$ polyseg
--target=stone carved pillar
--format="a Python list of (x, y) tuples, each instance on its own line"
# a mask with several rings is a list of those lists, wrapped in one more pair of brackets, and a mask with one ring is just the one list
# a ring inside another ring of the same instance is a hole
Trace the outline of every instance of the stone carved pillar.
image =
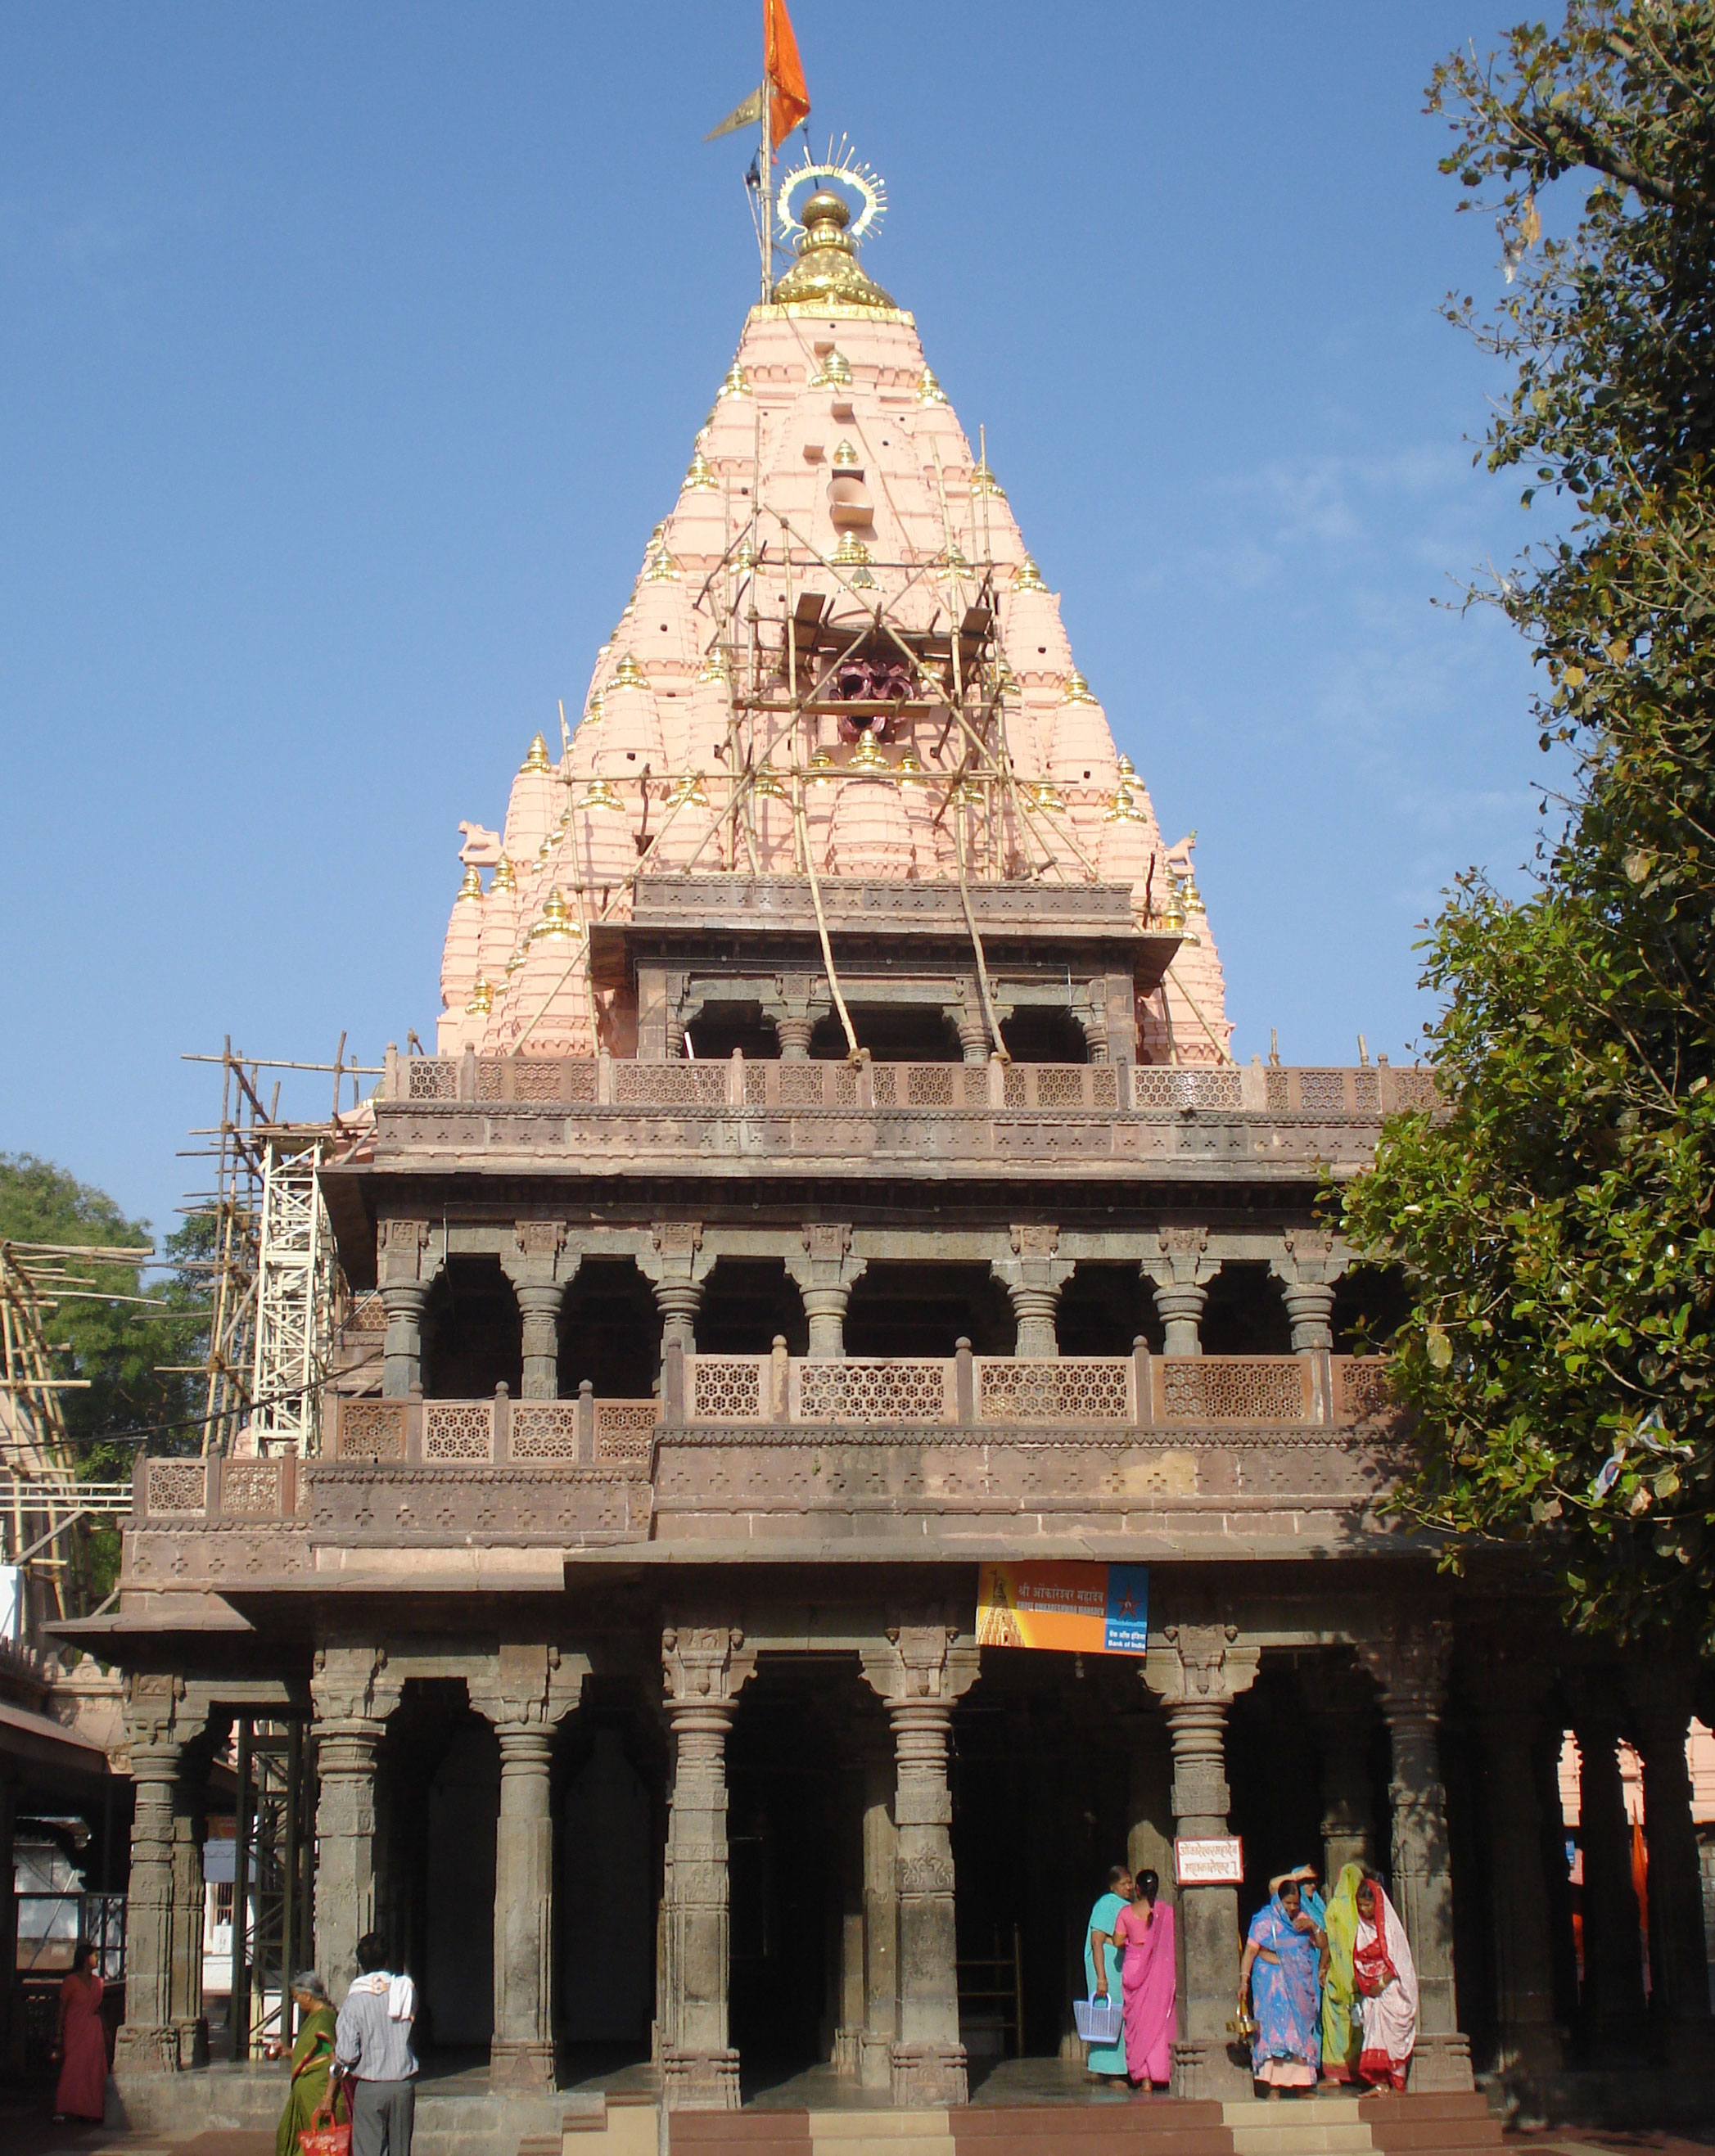
[(967, 2060), (960, 2037), (956, 1962), (956, 1915), (947, 1751), (953, 1705), (980, 1673), (975, 1641), (943, 1622), (888, 1628), (886, 1642), (863, 1650), (864, 1677), (887, 1705), (895, 1747), (897, 1914), (897, 2025), (890, 2060), (892, 2102), (902, 2107), (964, 2103), (968, 2095)]
[[(203, 1712), (187, 1703), (187, 1684), (176, 1676), (138, 1672), (126, 1679), (125, 1712), (135, 1793), (127, 1907), (126, 2019), (116, 2036), (116, 2066), (134, 2071), (179, 2071), (207, 2063), (207, 2030), (201, 2010), (202, 1870), (189, 1781), (196, 1766), (193, 1746), (202, 1736)], [(185, 1846), (194, 1855), (198, 1892), (194, 1931), (186, 1938)]]
[(501, 1644), (491, 1676), (468, 1686), (470, 1705), (496, 1727), (501, 1758), (494, 1912), (494, 2009), (490, 2069), (490, 2087), (521, 2093), (551, 2093), (555, 2085), (552, 1990), (554, 1863), (550, 1779), (554, 1730), (559, 1720), (578, 1703), (587, 1664), (564, 1665), (557, 1647)]
[(639, 1267), (651, 1283), (663, 1322), (661, 1347), (663, 1361), (669, 1348), (676, 1347), (684, 1353), (695, 1353), (695, 1324), (706, 1277), (714, 1259), (701, 1251), (702, 1229), (701, 1222), (658, 1222), (651, 1230), (651, 1250), (638, 1255)]
[(1048, 1225), (1014, 1225), (1010, 1238), (1014, 1257), (993, 1262), (990, 1273), (1006, 1290), (1017, 1321), (1016, 1357), (1024, 1359), (1053, 1359), (1059, 1355), (1056, 1327), (1057, 1306), (1063, 1289), (1074, 1270), (1073, 1262), (1057, 1257), (1058, 1227)]
[(1207, 1229), (1199, 1227), (1168, 1226), (1158, 1232), (1158, 1251), (1146, 1255), (1140, 1263), (1143, 1276), (1152, 1284), (1156, 1307), (1165, 1330), (1164, 1353), (1169, 1356), (1200, 1354), (1199, 1327), (1209, 1282), (1219, 1271), (1219, 1261), (1206, 1257)]
[(669, 2108), (737, 2108), (739, 2056), (729, 2043), (730, 1909), (725, 1745), (739, 1691), (755, 1668), (755, 1653), (736, 1626), (671, 1625), (663, 1633), (664, 1681), (674, 1752), (664, 1891), (665, 2025), (661, 2031), (664, 2102)]
[[(1259, 1649), (1240, 1644), (1236, 1627), (1216, 1624), (1177, 1624), (1164, 1628), (1164, 1645), (1148, 1649), (1141, 1673), (1144, 1685), (1163, 1702), (1172, 1748), (1174, 1776), (1168, 1797), (1177, 1836), (1191, 1840), (1226, 1836), (1230, 1797), (1225, 1771), (1224, 1732), (1231, 1702), (1255, 1681)], [(1249, 2095), (1249, 2066), (1231, 2057), (1227, 2024), (1235, 2012), (1240, 1956), (1237, 1891), (1231, 1887), (1188, 1886), (1178, 1888), (1184, 1979), (1180, 2038), (1173, 2043), (1173, 2094), (1196, 2099)]]
[(973, 987), (972, 993), (958, 1005), (948, 1007), (947, 1014), (953, 1023), (959, 1039), (963, 1061), (968, 1065), (985, 1065), (988, 1060), (993, 1042), (987, 1019)]
[(565, 1253), (566, 1224), (557, 1219), (531, 1219), (516, 1223), (512, 1250), (502, 1253), (501, 1264), (513, 1286), (521, 1316), (522, 1360), (521, 1397), (526, 1399), (552, 1399), (558, 1396), (559, 1319), (567, 1287), (578, 1270), (580, 1257)]
[(1699, 1854), (1686, 1748), (1697, 1674), (1697, 1661), (1664, 1650), (1636, 1658), (1626, 1674), (1643, 1773), (1644, 1825), (1648, 1854), (1648, 1893), (1652, 1991), (1651, 2013), (1661, 2047), (1670, 2066), (1704, 2070), (1715, 2063), (1715, 2027), (1711, 2020)]
[(431, 1229), (427, 1221), (391, 1219), (381, 1221), (377, 1232), (377, 1264), (380, 1290), (386, 1322), (383, 1351), (383, 1394), (388, 1399), (404, 1399), (422, 1387), (422, 1317), (437, 1265), (431, 1265), (428, 1255)]
[(763, 998), (762, 1009), (775, 1027), (782, 1060), (802, 1060), (809, 1058), (812, 1036), (818, 1021), (832, 1012), (832, 999), (824, 982), (811, 975), (777, 976), (773, 995)]
[(1394, 1901), (1410, 1942), (1420, 1982), (1419, 2034), (1409, 2084), (1415, 2091), (1465, 2090), (1472, 2087), (1468, 2039), (1458, 2030), (1451, 1954), (1452, 1915), (1445, 1798), (1438, 1759), (1438, 1722), (1445, 1697), (1451, 1636), (1445, 1624), (1430, 1620), (1413, 1626), (1400, 1625), (1358, 1650), (1380, 1686), (1392, 1746), (1392, 1871)]
[(372, 1645), (327, 1646), (316, 1651), (311, 1681), (317, 1784), (315, 1933), (316, 1964), (337, 2001), (357, 1974), (355, 1944), (376, 1922), (375, 1779), (377, 1759), (388, 1718), (399, 1702), (402, 1681), (388, 1671), (385, 1650)]
[(864, 1762), (863, 1869), (865, 1953), (865, 2016), (860, 2066), (860, 2085), (870, 2089), (891, 2089), (892, 2048), (897, 2035), (897, 1832), (892, 1810), (896, 1772), (891, 1752), (878, 1750), (866, 1754)]
[(1372, 1862), (1374, 1842), (1370, 1779), (1370, 1740), (1375, 1711), (1372, 1689), (1360, 1673), (1324, 1663), (1307, 1673), (1303, 1687), (1315, 1713), (1322, 1760), (1322, 1791), (1324, 1877), (1330, 1890), (1345, 1864)]
[(1566, 1676), (1580, 1763), (1580, 1833), (1584, 1877), (1582, 1899), (1584, 1975), (1580, 2002), (1580, 2019), (1588, 2053), (1598, 2063), (1639, 2061), (1647, 2045), (1647, 2013), (1642, 1974), (1642, 1943), (1638, 1901), (1632, 1876), (1631, 1835), (1618, 1754), (1625, 1719), (1625, 1702), (1616, 1677), (1604, 1671), (1574, 1671)]
[(1498, 1651), (1484, 1656), (1471, 1673), (1486, 1767), (1499, 2070), (1542, 2075), (1556, 2071), (1563, 2063), (1556, 2023), (1550, 1906), (1543, 1858), (1543, 1836), (1534, 1750), (1545, 1677)]
[(1290, 1229), (1285, 1232), (1282, 1250), (1271, 1260), (1270, 1270), (1281, 1283), (1291, 1326), (1291, 1348), (1296, 1354), (1332, 1350), (1332, 1320), (1336, 1283), (1348, 1263), (1347, 1254), (1335, 1251), (1333, 1235), (1325, 1230)]
[(844, 1323), (851, 1290), (866, 1270), (866, 1261), (850, 1255), (851, 1229), (845, 1223), (807, 1224), (803, 1233), (804, 1256), (788, 1255), (785, 1269), (799, 1290), (809, 1322), (809, 1357), (818, 1361), (845, 1359)]

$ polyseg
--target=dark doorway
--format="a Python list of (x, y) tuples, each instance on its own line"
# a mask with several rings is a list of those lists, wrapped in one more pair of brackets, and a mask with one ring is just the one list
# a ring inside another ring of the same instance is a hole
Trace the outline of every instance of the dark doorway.
[(1335, 1353), (1370, 1354), (1384, 1353), (1392, 1337), (1406, 1320), (1410, 1309), (1410, 1297), (1402, 1275), (1394, 1268), (1361, 1265), (1347, 1271), (1336, 1284), (1332, 1321)]
[(1082, 1028), (1069, 1012), (1048, 1009), (1025, 1009), (1002, 1022), (1001, 1031), (1007, 1050), (1014, 1061), (1032, 1064), (1080, 1065), (1089, 1062), (1088, 1041)]
[(780, 1260), (752, 1260), (723, 1257), (716, 1260), (707, 1278), (696, 1323), (696, 1337), (700, 1352), (730, 1354), (763, 1354), (768, 1353), (777, 1335), (785, 1337), (789, 1353), (801, 1357), (808, 1353), (808, 1327), (799, 1292)]
[(645, 1399), (654, 1392), (660, 1354), (660, 1320), (649, 1283), (629, 1259), (585, 1259), (568, 1287), (562, 1314), (557, 1385), (562, 1398), (574, 1395), (587, 1378), (599, 1399)]
[(1268, 1899), (1268, 1879), (1308, 1861), (1322, 1866), (1320, 1748), (1312, 1714), (1291, 1666), (1265, 1660), (1255, 1685), (1235, 1702), (1230, 1717), (1227, 1754), (1234, 1831), (1242, 1838), (1246, 1880), (1240, 1895), (1241, 1930)]
[(846, 1352), (851, 1357), (951, 1358), (961, 1337), (968, 1337), (978, 1354), (1007, 1356), (1013, 1353), (1017, 1327), (1005, 1291), (983, 1265), (879, 1260), (871, 1264), (853, 1288), (844, 1327)]
[(740, 2052), (747, 2094), (826, 2057), (834, 1993), (832, 1961), (842, 1900), (837, 1732), (829, 1707), (828, 1671), (765, 1662), (743, 1692), (728, 1746), (728, 1821), (731, 1911), (730, 2039)]
[[(963, 1061), (963, 1055), (955, 1027), (940, 1009), (850, 1004), (850, 1014), (859, 1044), (877, 1062), (942, 1063)], [(849, 1051), (844, 1029), (836, 1014), (819, 1022), (811, 1038), (811, 1055), (820, 1060), (844, 1060)]]
[(559, 1864), (557, 2033), (573, 2053), (573, 2081), (648, 2058), (655, 2000), (656, 1912), (660, 1890), (665, 1760), (660, 1738), (633, 1711), (616, 1681), (591, 1679), (583, 1709), (565, 1725), (566, 1743), (557, 1766)]
[(455, 1256), (450, 1259), (432, 1287), (424, 1316), (423, 1367), (424, 1394), (429, 1398), (475, 1399), (491, 1394), (504, 1382), (515, 1397), (521, 1391), (521, 1323), (513, 1289), (496, 1257)]
[(1284, 1355), (1291, 1353), (1291, 1327), (1280, 1286), (1264, 1261), (1226, 1261), (1209, 1285), (1199, 1333), (1204, 1353), (1224, 1355)]
[(775, 1028), (755, 1004), (721, 1003), (711, 1004), (686, 1028), (687, 1055), (699, 1060), (727, 1059), (737, 1050), (748, 1060), (778, 1060), (780, 1050)]
[(1154, 1309), (1153, 1296), (1136, 1264), (1080, 1261), (1061, 1294), (1055, 1322), (1060, 1354), (1070, 1357), (1117, 1357), (1132, 1354), (1137, 1336), (1143, 1336), (1153, 1353), (1161, 1353), (1163, 1331)]

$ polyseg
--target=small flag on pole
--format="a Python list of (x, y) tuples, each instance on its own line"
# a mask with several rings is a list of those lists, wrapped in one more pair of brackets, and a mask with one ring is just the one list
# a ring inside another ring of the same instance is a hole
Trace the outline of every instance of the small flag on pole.
[(759, 86), (703, 138), (706, 142), (746, 126), (757, 125), (763, 117), (764, 90)]
[(770, 145), (776, 150), (811, 110), (810, 99), (785, 0), (764, 0), (765, 76), (772, 94), (770, 121)]

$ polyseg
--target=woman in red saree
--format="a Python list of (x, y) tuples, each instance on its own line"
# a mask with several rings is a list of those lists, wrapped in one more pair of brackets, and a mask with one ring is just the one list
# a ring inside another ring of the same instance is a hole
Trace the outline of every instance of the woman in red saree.
[(1165, 2087), (1171, 2076), (1171, 2048), (1175, 2030), (1176, 1979), (1173, 1911), (1158, 1902), (1159, 1881), (1154, 1871), (1142, 1870), (1136, 1875), (1132, 1901), (1117, 1920), (1112, 1939), (1124, 1956), (1122, 1970), (1127, 2076), (1135, 2087)]
[(1404, 2092), (1416, 2030), (1418, 1992), (1415, 1966), (1403, 1924), (1378, 1880), (1366, 1876), (1355, 1891), (1358, 1924), (1353, 1958), (1354, 1986), (1361, 2007), (1363, 2037), (1357, 2068), (1359, 2079), (1376, 2087)]
[(56, 2122), (72, 2118), (100, 2122), (104, 2116), (107, 2061), (105, 2030), (99, 2014), (105, 1986), (93, 1969), (94, 1948), (80, 1940), (74, 1950), (73, 1968), (61, 1984), (57, 2053), (62, 2062), (55, 2095), (54, 2116)]

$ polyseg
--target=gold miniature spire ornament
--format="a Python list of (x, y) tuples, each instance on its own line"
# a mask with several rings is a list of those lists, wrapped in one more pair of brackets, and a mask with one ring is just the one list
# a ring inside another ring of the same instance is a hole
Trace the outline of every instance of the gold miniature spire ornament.
[(522, 968), (526, 962), (526, 953), (524, 947), (519, 947), (506, 961), (504, 969), (505, 975), (509, 979)]
[(525, 759), (520, 768), (520, 775), (528, 773), (547, 773), (551, 767), (546, 742), (542, 734), (537, 732), (531, 742)]
[(710, 804), (701, 773), (692, 773), (680, 776), (676, 783), (667, 805), (670, 809), (684, 804), (707, 808)]
[(730, 397), (751, 395), (752, 388), (747, 374), (741, 363), (735, 358), (722, 382), (717, 394), (717, 401)]
[(719, 487), (717, 476), (699, 446), (696, 450), (686, 474), (685, 486), (689, 490), (715, 490)]
[(531, 932), (531, 940), (559, 941), (571, 940), (576, 932), (567, 902), (560, 889), (557, 886), (550, 891), (544, 904), (541, 918)]
[(767, 757), (755, 768), (752, 790), (756, 796), (782, 800), (788, 799), (785, 788)]
[(470, 998), (465, 1007), (466, 1015), (485, 1015), (491, 1012), (493, 1002), (493, 988), (485, 978), (479, 974), (474, 984)]
[(578, 806), (583, 809), (600, 808), (618, 811), (623, 811), (623, 803), (605, 777), (597, 776), (586, 787)]
[(856, 771), (891, 780), (895, 776), (892, 767), (882, 754), (873, 732), (866, 727), (860, 734), (847, 767), (849, 770)]
[(1186, 925), (1186, 916), (1179, 885), (1177, 878), (1169, 878), (1169, 895), (1161, 913), (1161, 926), (1164, 932), (1172, 934), (1183, 934)]
[(831, 754), (827, 750), (818, 748), (811, 756), (808, 767), (809, 783), (829, 783), (836, 777), (836, 771)]
[(988, 465), (985, 459), (981, 459), (973, 469), (971, 481), (971, 490), (973, 495), (988, 496), (1004, 501), (1006, 497), (1004, 490)]
[(467, 865), (454, 903), (460, 903), (470, 901), (481, 901), (485, 896), (479, 871), (474, 865)]
[(831, 349), (819, 360), (809, 378), (807, 386), (811, 388), (827, 387), (850, 387), (852, 381), (850, 364), (835, 347)]
[(610, 691), (630, 688), (644, 689), (649, 685), (634, 654), (628, 650), (622, 657), (608, 686)]
[(1016, 590), (1045, 591), (1046, 587), (1039, 567), (1033, 557), (1026, 554), (1015, 572), (1012, 588)]
[(730, 684), (732, 678), (731, 664), (724, 648), (717, 643), (711, 645), (705, 656), (696, 678), (700, 684)]
[(659, 583), (678, 581), (681, 573), (677, 560), (663, 543), (655, 552), (645, 570), (642, 579), (644, 583)]
[(875, 579), (867, 566), (870, 558), (868, 546), (848, 529), (843, 535), (839, 546), (829, 558), (833, 566), (850, 568), (851, 572), (847, 580), (853, 588), (875, 588)]
[(516, 880), (514, 866), (510, 858), (503, 854), (496, 869), (490, 885), (490, 893), (503, 891), (511, 893), (516, 890)]
[(851, 470), (860, 467), (861, 460), (858, 451), (850, 439), (842, 439), (833, 454), (832, 465), (835, 470)]
[(946, 405), (948, 400), (932, 370), (926, 366), (923, 369), (917, 385), (917, 401), (925, 406)]
[(1065, 814), (1065, 803), (1051, 780), (1034, 783), (1030, 788), (1034, 805), (1044, 811), (1056, 814)]
[(592, 691), (580, 724), (595, 726), (601, 725), (603, 711), (603, 696), (600, 689)]
[(927, 776), (913, 746), (907, 742), (901, 748), (896, 770), (896, 776), (902, 783), (927, 783)]
[(1081, 671), (1075, 667), (1066, 678), (1063, 689), (1062, 703), (1096, 705), (1098, 701)]

